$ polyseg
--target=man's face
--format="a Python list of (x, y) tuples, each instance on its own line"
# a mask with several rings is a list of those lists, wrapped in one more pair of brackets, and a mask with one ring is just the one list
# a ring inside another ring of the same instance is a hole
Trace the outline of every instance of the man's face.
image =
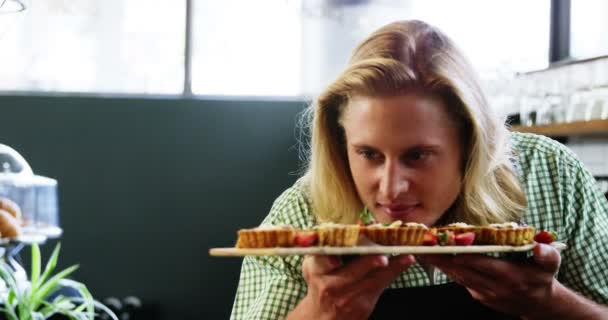
[(415, 94), (381, 97), (357, 96), (350, 100), (342, 119), (346, 137), (348, 161), (357, 191), (362, 201), (380, 223), (388, 223), (397, 220), (422, 223), (431, 226), (447, 211), (457, 198), (461, 190), (462, 146), (458, 130), (448, 118), (444, 104), (440, 99), (425, 95)]

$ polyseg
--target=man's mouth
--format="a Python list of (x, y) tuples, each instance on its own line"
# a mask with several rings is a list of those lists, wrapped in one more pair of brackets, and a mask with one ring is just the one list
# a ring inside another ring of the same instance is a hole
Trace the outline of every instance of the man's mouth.
[(378, 206), (382, 212), (383, 212), (393, 220), (398, 220), (407, 221), (411, 219), (408, 219), (417, 208), (420, 208), (420, 203), (411, 203), (409, 204), (379, 204)]

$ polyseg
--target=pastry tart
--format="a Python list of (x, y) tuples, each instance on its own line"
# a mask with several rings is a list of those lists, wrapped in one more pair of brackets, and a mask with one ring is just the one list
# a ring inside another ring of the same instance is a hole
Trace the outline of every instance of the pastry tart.
[(334, 246), (338, 247), (353, 246), (357, 245), (359, 237), (360, 226), (355, 224), (345, 224), (323, 223), (313, 228), (318, 234), (318, 245), (323, 246)]
[(480, 226), (475, 229), (475, 243), (481, 245), (502, 245), (519, 246), (532, 243), (535, 233), (535, 228), (527, 225), (523, 225), (513, 222), (508, 222), (506, 223), (492, 224), (485, 226)]
[(424, 224), (414, 223), (403, 223), (400, 221), (396, 221), (388, 225), (382, 224), (373, 224), (362, 227), (362, 233), (371, 241), (377, 244), (391, 246), (408, 246), (421, 245), (423, 241), (423, 238), (428, 229)]
[(242, 229), (238, 231), (238, 238), (236, 246), (238, 248), (261, 248), (284, 247), (290, 247), (294, 246), (297, 230), (290, 226), (259, 226), (261, 227), (250, 229)]

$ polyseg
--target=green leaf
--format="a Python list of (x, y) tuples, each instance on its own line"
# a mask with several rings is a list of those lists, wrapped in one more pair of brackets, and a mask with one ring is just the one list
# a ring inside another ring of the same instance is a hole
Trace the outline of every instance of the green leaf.
[(449, 236), (448, 231), (440, 231), (437, 233), (438, 239), (438, 241), (441, 246), (446, 245)]
[[(119, 320), (117, 316), (113, 313), (113, 311), (99, 301), (93, 299), (92, 302), (96, 308), (100, 309), (100, 310), (105, 312), (106, 314), (110, 316), (112, 320)], [(84, 299), (80, 298), (71, 298), (72, 300), (77, 301), (84, 301)]]
[(58, 298), (65, 298), (62, 296), (55, 298), (52, 303), (46, 302), (48, 301), (43, 301), (42, 304), (44, 307), (40, 309), (40, 312), (47, 318), (55, 314), (55, 305), (59, 304)]
[(35, 243), (31, 245), (31, 288), (30, 293), (31, 293), (35, 292), (37, 287), (38, 287), (38, 282), (40, 275), (41, 258), (40, 254), (40, 250), (38, 244)]
[(0, 308), (0, 311), (3, 311), (6, 316), (7, 314), (8, 320), (19, 320), (16, 314), (14, 309), (12, 307), (9, 307), (5, 308)]
[(48, 278), (56, 266), (59, 254), (61, 248), (61, 244), (59, 242), (55, 247), (51, 256), (45, 267), (45, 270), (40, 279), (40, 283), (44, 283)]
[(29, 320), (32, 312), (33, 311), (29, 308), (28, 308), (27, 304), (19, 304), (18, 311), (18, 319), (23, 320)]
[(14, 303), (16, 299), (16, 294), (14, 289), (10, 289), (8, 293), (6, 301), (7, 301), (8, 305), (13, 306)]
[(73, 310), (77, 311), (83, 311), (86, 309), (87, 314), (92, 318), (94, 317), (94, 300), (91, 294), (84, 284), (70, 279), (62, 279), (59, 283), (64, 286), (73, 288), (78, 291), (78, 292), (82, 298), (77, 298), (76, 300), (84, 302)]
[(557, 233), (554, 231), (550, 231), (551, 237), (552, 237), (552, 241), (557, 241)]
[(364, 207), (363, 211), (360, 213), (359, 217), (361, 221), (365, 225), (375, 224), (375, 219), (373, 215), (368, 209), (367, 207)]
[(43, 300), (50, 294), (52, 290), (56, 289), (57, 285), (58, 285), (58, 281), (66, 277), (78, 269), (79, 265), (73, 265), (58, 273), (43, 284), (39, 288), (34, 294), (32, 300), (32, 309), (35, 310), (37, 309), (41, 302)]
[(15, 278), (13, 270), (7, 263), (3, 261), (0, 265), (0, 278), (2, 278), (6, 284), (8, 288), (11, 288), (16, 290), (18, 288), (16, 279)]
[[(60, 243), (55, 248), (52, 255), (46, 265), (44, 272), (40, 274), (41, 261), (40, 248), (36, 245), (31, 245), (32, 262), (30, 279), (31, 285), (25, 288), (16, 278), (12, 266), (4, 260), (0, 259), (0, 277), (6, 284), (8, 290), (6, 300), (0, 306), (0, 313), (4, 313), (6, 320), (43, 320), (48, 319), (54, 315), (60, 314), (75, 320), (94, 320), (96, 307), (106, 313), (114, 320), (118, 320), (115, 314), (106, 306), (95, 300), (84, 284), (66, 278), (77, 269), (78, 265), (71, 266), (52, 276), (52, 274), (56, 267), (60, 249)], [(62, 286), (67, 286), (76, 289), (81, 296), (77, 298), (67, 297), (60, 295), (51, 301), (46, 300), (49, 295), (57, 290)]]

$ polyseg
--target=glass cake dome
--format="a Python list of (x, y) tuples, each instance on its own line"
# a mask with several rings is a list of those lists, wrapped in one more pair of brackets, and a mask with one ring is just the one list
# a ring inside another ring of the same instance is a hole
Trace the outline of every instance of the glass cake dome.
[(21, 210), (21, 225), (24, 236), (42, 236), (45, 238), (53, 238), (58, 237), (62, 234), (62, 230), (59, 226), (58, 210), (57, 181), (47, 177), (35, 175), (26, 160), (16, 151), (12, 148), (4, 144), (0, 144), (0, 198), (7, 198), (17, 204)]

